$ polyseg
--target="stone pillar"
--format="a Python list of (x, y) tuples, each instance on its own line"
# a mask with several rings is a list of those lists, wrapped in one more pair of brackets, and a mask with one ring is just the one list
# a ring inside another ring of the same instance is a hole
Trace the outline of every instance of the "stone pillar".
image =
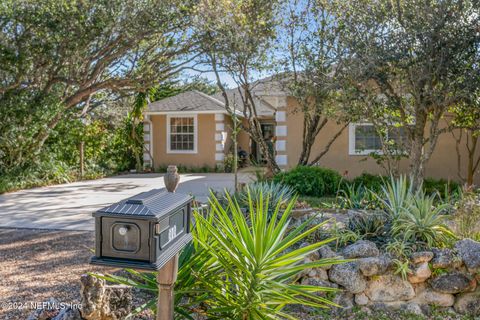
[(277, 97), (277, 110), (275, 114), (275, 119), (276, 123), (275, 132), (276, 139), (275, 146), (276, 156), (275, 158), (278, 165), (282, 170), (286, 169), (288, 164), (287, 145), (287, 97)]
[(225, 155), (225, 145), (227, 137), (226, 127), (225, 120), (225, 114), (221, 113), (215, 113), (215, 141), (216, 145), (215, 158), (216, 166), (222, 168), (223, 168)]

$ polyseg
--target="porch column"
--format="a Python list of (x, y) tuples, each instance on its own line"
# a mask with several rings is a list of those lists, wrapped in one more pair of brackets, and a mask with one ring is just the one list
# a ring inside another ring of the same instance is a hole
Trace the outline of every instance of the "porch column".
[(275, 130), (276, 141), (275, 146), (276, 155), (275, 158), (278, 165), (284, 171), (287, 167), (288, 162), (287, 149), (287, 116), (286, 112), (287, 102), (287, 97), (277, 97), (277, 105), (276, 103), (277, 110), (275, 114), (276, 125)]
[(225, 152), (225, 146), (227, 135), (225, 127), (225, 115), (221, 113), (215, 113), (215, 141), (216, 145), (215, 154), (215, 158), (216, 166), (222, 168), (224, 164)]
[(150, 168), (153, 170), (152, 165), (153, 167), (153, 162), (151, 158), (152, 152), (153, 154), (152, 145), (152, 123), (148, 115), (147, 114), (144, 118), (143, 127), (143, 166), (144, 170)]

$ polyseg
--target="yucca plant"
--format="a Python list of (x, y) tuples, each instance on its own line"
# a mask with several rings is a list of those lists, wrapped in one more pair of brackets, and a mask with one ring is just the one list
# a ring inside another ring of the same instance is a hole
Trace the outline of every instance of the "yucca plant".
[(381, 193), (374, 193), (376, 197), (381, 203), (388, 214), (390, 214), (393, 220), (399, 217), (400, 213), (409, 208), (412, 199), (415, 195), (412, 185), (408, 180), (406, 176), (404, 174), (398, 178), (390, 177), (390, 181), (384, 184), (381, 188)]
[[(325, 259), (303, 264), (304, 258), (332, 239), (293, 249), (298, 244), (315, 231), (322, 227), (323, 223), (309, 228), (311, 220), (303, 222), (299, 227), (290, 228), (290, 213), (296, 201), (296, 196), (291, 199), (281, 215), (281, 201), (270, 203), (268, 195), (265, 200), (262, 191), (255, 199), (248, 191), (248, 215), (244, 215), (237, 201), (227, 194), (228, 205), (225, 209), (213, 195), (210, 200), (212, 219), (208, 220), (200, 215), (195, 216), (199, 228), (205, 230), (209, 237), (197, 240), (200, 245), (210, 253), (219, 267), (218, 272), (211, 273), (208, 278), (202, 278), (201, 285), (211, 298), (206, 303), (205, 314), (210, 319), (295, 319), (281, 310), (287, 304), (301, 304), (321, 308), (327, 307), (333, 303), (314, 293), (321, 292), (335, 291), (330, 288), (296, 284), (297, 277), (303, 270), (342, 262), (336, 259)], [(270, 206), (274, 207), (273, 214), (270, 219), (267, 214)]]
[(396, 238), (400, 237), (411, 243), (415, 243), (429, 247), (438, 246), (444, 246), (452, 241), (455, 237), (454, 235), (445, 224), (446, 216), (444, 213), (448, 208), (448, 204), (440, 204), (435, 207), (436, 195), (427, 196), (424, 192), (417, 192), (413, 198), (409, 207), (402, 210), (397, 219), (393, 222), (392, 233)]

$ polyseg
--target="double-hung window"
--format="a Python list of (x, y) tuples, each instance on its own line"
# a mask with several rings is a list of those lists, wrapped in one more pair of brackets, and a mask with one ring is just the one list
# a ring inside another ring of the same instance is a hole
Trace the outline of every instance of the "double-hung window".
[(179, 116), (175, 115), (167, 115), (167, 153), (197, 153), (197, 135), (198, 131), (197, 124), (197, 115), (183, 115)]
[[(373, 153), (382, 154), (382, 140), (372, 123), (353, 123), (349, 125), (349, 155), (367, 155)], [(395, 147), (404, 151), (408, 143), (408, 141), (405, 128), (392, 126), (387, 129), (386, 141), (392, 142)]]

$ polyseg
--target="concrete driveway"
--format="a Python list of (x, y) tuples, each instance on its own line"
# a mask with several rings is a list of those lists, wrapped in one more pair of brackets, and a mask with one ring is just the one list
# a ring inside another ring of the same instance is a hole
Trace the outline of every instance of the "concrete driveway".
[[(91, 214), (95, 210), (136, 194), (156, 188), (164, 188), (163, 174), (130, 174), (100, 179), (31, 189), (0, 195), (0, 227), (52, 229), (75, 230), (94, 230), (94, 221)], [(210, 174), (182, 174), (177, 192), (192, 193), (199, 201), (205, 201), (209, 193), (210, 188), (217, 191), (222, 191), (226, 189), (233, 189), (233, 174), (208, 173)], [(252, 181), (246, 173), (239, 176), (241, 182)]]

